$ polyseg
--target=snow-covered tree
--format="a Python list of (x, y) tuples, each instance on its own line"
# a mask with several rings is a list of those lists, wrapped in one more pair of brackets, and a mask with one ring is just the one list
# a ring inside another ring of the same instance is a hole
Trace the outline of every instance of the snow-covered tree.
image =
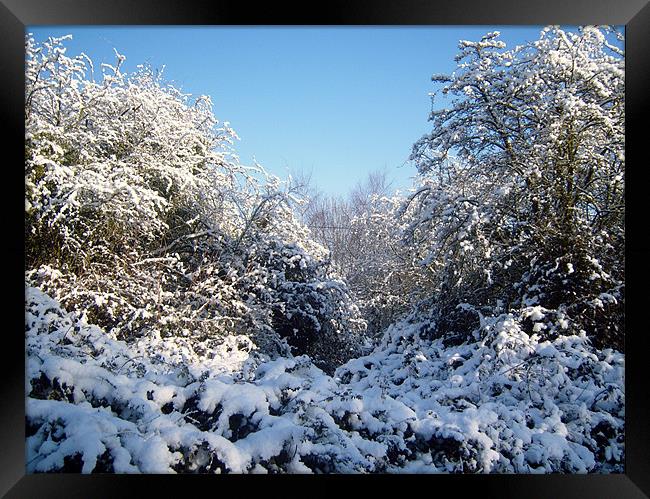
[(312, 189), (308, 193), (309, 200), (302, 216), (315, 238), (329, 250), (332, 263), (349, 287), (368, 324), (369, 336), (377, 336), (400, 316), (410, 311), (412, 306), (422, 297), (417, 291), (425, 288), (417, 283), (427, 276), (422, 274), (411, 248), (400, 244), (400, 221), (397, 214), (404, 198), (398, 193), (389, 194), (390, 186), (385, 172), (375, 171), (353, 187), (348, 196), (327, 196)]
[(410, 312), (416, 304), (425, 298), (431, 285), (428, 272), (423, 272), (418, 254), (413, 246), (403, 244), (400, 240), (405, 225), (399, 216), (399, 211), (404, 201), (404, 197), (397, 193), (390, 196), (371, 195), (365, 201), (363, 211), (351, 220), (350, 231), (355, 241), (355, 250), (350, 259), (351, 263), (345, 270), (345, 278), (368, 323), (368, 332), (374, 336), (383, 333), (385, 329), (402, 316)]
[(424, 264), (439, 276), (432, 292), (437, 294), (441, 329), (460, 333), (465, 319), (476, 325), (477, 313), (457, 313), (456, 306), (461, 303), (494, 309), (537, 305), (565, 311), (578, 329), (583, 329), (599, 344), (622, 348), (624, 284), (624, 57), (618, 33), (608, 28), (584, 27), (575, 32), (547, 26), (538, 40), (508, 50), (495, 31), (477, 42), (460, 41), (457, 70), (451, 75), (434, 75), (433, 81), (442, 85), (441, 92), (450, 99), (445, 108), (431, 112), (432, 131), (415, 144), (412, 155), (421, 175), (421, 184), (403, 207), (410, 220), (408, 238), (427, 252)]

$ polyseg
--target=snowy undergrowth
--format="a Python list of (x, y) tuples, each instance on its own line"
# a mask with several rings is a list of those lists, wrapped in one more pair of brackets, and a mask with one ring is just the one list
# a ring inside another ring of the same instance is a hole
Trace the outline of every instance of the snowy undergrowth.
[(553, 341), (543, 341), (522, 331), (520, 324), (525, 316), (541, 321), (546, 312), (539, 307), (523, 311), (520, 317), (505, 315), (483, 320), (473, 342), (456, 346), (419, 338), (423, 324), (406, 320), (389, 328), (375, 352), (342, 365), (330, 378), (305, 356), (270, 360), (257, 353), (251, 341), (243, 336), (227, 338), (219, 343), (192, 344), (187, 340), (144, 337), (128, 345), (70, 313), (37, 288), (26, 289), (27, 415), (27, 472), (62, 471), (136, 473), (211, 472), (257, 473), (364, 472), (490, 472), (543, 473), (623, 472), (624, 451), (624, 356), (611, 350), (595, 350), (584, 336), (560, 336)]

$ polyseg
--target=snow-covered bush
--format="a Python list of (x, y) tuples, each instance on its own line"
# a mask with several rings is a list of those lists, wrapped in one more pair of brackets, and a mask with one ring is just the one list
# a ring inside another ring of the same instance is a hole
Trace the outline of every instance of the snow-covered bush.
[(106, 262), (107, 255), (157, 249), (162, 241), (173, 235), (179, 224), (186, 229), (182, 214), (210, 206), (212, 212), (200, 214), (236, 221), (232, 201), (211, 196), (209, 202), (200, 203), (210, 187), (224, 197), (235, 188), (235, 177), (245, 171), (232, 160), (229, 146), (236, 135), (226, 124), (220, 126), (212, 114), (210, 99), (204, 96), (192, 101), (173, 87), (165, 85), (160, 75), (145, 67), (130, 77), (119, 71), (125, 56), (117, 55), (117, 66), (102, 65), (102, 80), (95, 83), (92, 63), (81, 56), (65, 57), (64, 37), (38, 45), (29, 37), (26, 44), (26, 163), (27, 265), (52, 261), (76, 269), (98, 261)]
[(270, 355), (289, 354), (287, 341), (297, 354), (309, 353), (329, 371), (355, 354), (365, 326), (344, 285), (325, 266), (325, 250), (311, 239), (307, 228), (294, 216), (293, 205), (301, 201), (293, 195), (291, 185), (267, 174), (260, 166), (241, 166), (231, 147), (236, 136), (226, 123), (220, 124), (213, 115), (209, 97), (193, 98), (165, 83), (161, 75), (144, 66), (132, 75), (121, 72), (124, 56), (117, 54), (116, 66), (102, 65), (102, 78), (96, 82), (92, 62), (83, 55), (72, 58), (65, 56), (64, 38), (51, 39), (40, 45), (26, 38), (26, 243), (27, 281), (52, 294), (68, 308), (84, 314), (87, 320), (126, 340), (149, 334), (193, 338), (199, 341), (245, 334)]
[[(624, 357), (617, 352), (594, 349), (584, 336), (563, 336), (548, 342), (521, 329), (522, 317), (509, 314), (483, 321), (475, 332), (477, 339), (460, 346), (445, 347), (442, 340), (431, 341), (419, 333), (427, 323), (405, 320), (389, 328), (380, 345), (372, 354), (350, 361), (329, 378), (306, 357), (264, 359), (248, 337), (239, 336), (219, 345), (193, 340), (147, 336), (129, 345), (61, 308), (58, 303), (34, 287), (26, 290), (27, 405), (27, 472), (206, 473), (375, 473), (379, 472), (474, 473), (622, 472), (624, 459)], [(538, 324), (547, 318), (539, 306), (526, 312)]]

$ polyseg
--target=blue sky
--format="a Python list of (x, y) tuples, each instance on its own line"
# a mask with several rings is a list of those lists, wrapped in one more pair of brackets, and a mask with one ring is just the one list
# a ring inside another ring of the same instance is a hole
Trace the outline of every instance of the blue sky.
[(149, 63), (155, 67), (165, 66), (165, 76), (186, 92), (211, 95), (217, 119), (229, 122), (241, 139), (235, 144), (242, 163), (251, 164), (254, 158), (269, 171), (281, 177), (299, 170), (312, 173), (312, 180), (320, 190), (330, 194), (344, 194), (371, 171), (385, 169), (395, 188), (407, 188), (416, 170), (407, 161), (413, 143), (428, 131), (427, 116), (431, 109), (432, 74), (452, 72), (455, 67), (453, 59), (460, 39), (477, 39), (489, 31), (499, 30), (508, 46), (538, 38), (540, 26), (343, 27), (234, 27), (214, 26), (196, 27), (136, 26), (124, 27), (102, 26), (36, 26), (27, 28), (39, 42), (50, 36), (73, 35), (73, 40), (67, 43), (69, 56), (84, 51), (95, 63), (115, 61), (113, 47), (127, 57), (123, 70), (132, 72), (138, 64)]

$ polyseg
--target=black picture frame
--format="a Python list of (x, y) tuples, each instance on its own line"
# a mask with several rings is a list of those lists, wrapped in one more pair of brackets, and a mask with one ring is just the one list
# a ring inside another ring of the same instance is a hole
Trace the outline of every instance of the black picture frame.
[(435, 1), (418, 0), (359, 2), (332, 0), (323, 4), (290, 6), (271, 3), (259, 7), (242, 1), (158, 0), (113, 0), (95, 1), (73, 0), (0, 0), (0, 62), (2, 114), (6, 123), (4, 159), (5, 170), (12, 172), (2, 194), (5, 261), (4, 288), (5, 325), (2, 344), (3, 360), (16, 360), (5, 365), (0, 380), (0, 493), (12, 498), (35, 497), (113, 497), (138, 495), (154, 486), (167, 495), (177, 492), (186, 495), (198, 485), (210, 487), (214, 494), (224, 493), (224, 486), (240, 494), (252, 484), (265, 492), (272, 489), (291, 494), (313, 494), (315, 477), (293, 476), (284, 478), (227, 476), (193, 478), (162, 475), (25, 475), (25, 462), (24, 317), (24, 251), (23, 191), (18, 165), (24, 162), (24, 35), (27, 25), (211, 25), (215, 24), (248, 25), (400, 25), (613, 24), (626, 26), (626, 289), (626, 453), (625, 474), (601, 475), (458, 475), (410, 476), (406, 482), (403, 476), (329, 476), (317, 478), (327, 482), (326, 494), (356, 486), (371, 491), (385, 489), (388, 483), (399, 485), (396, 493), (440, 493), (440, 486), (462, 493), (488, 497), (562, 498), (567, 497), (606, 498), (650, 498), (650, 422), (648, 376), (644, 360), (648, 350), (648, 332), (642, 327), (648, 292), (650, 245), (644, 237), (644, 214), (648, 212), (643, 189), (643, 122), (649, 114), (650, 64), (650, 7), (647, 0), (552, 0), (525, 3), (517, 0), (491, 0)]

